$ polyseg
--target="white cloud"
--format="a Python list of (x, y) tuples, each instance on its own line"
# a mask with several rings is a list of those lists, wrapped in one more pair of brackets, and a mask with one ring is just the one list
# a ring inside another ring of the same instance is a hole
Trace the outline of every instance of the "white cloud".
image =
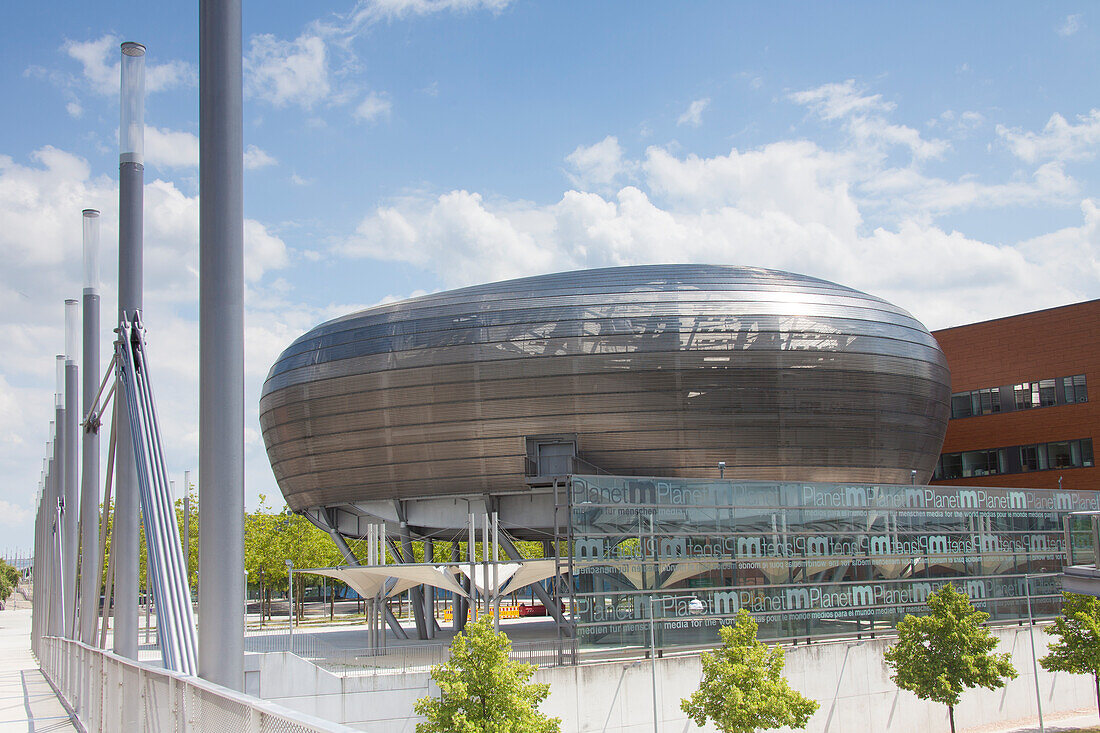
[(32, 508), (20, 506), (4, 500), (0, 500), (0, 526), (12, 527), (13, 528), (22, 526), (33, 521)]
[(263, 34), (252, 37), (249, 51), (244, 61), (247, 88), (249, 92), (279, 107), (295, 104), (307, 109), (326, 99), (331, 92), (325, 40), (316, 35), (303, 34), (293, 41), (284, 41), (270, 34)]
[[(335, 255), (406, 262), (432, 271), (447, 287), (574, 268), (661, 262), (706, 262), (755, 265), (806, 273), (869, 291), (908, 308), (935, 328), (1004, 314), (1004, 292), (1013, 292), (1013, 310), (1022, 311), (1095, 297), (1100, 275), (1100, 212), (1090, 198), (1081, 203), (1085, 223), (1025, 243), (991, 243), (939, 225), (935, 219), (944, 213), (1074, 202), (1080, 187), (1056, 160), (1006, 180), (983, 181), (967, 176), (954, 180), (924, 174), (918, 165), (940, 142), (927, 140), (888, 119), (893, 106), (876, 95), (859, 94), (850, 82), (802, 95), (796, 101), (813, 106), (820, 118), (841, 121), (850, 134), (833, 150), (806, 140), (780, 140), (758, 148), (705, 157), (652, 145), (640, 160), (630, 160), (613, 135), (591, 146), (579, 146), (565, 158), (575, 187), (550, 204), (488, 197), (466, 190), (399, 198), (363, 217), (355, 233), (336, 244)], [(634, 186), (615, 183), (629, 170)], [(884, 147), (899, 148), (886, 157)], [(965, 124), (979, 124), (974, 115)]]
[(382, 117), (388, 117), (392, 109), (392, 102), (385, 96), (371, 91), (362, 101), (355, 110), (353, 116), (357, 121), (368, 123), (373, 122)]
[(1079, 14), (1071, 14), (1066, 16), (1065, 20), (1057, 29), (1058, 34), (1067, 37), (1073, 35), (1079, 31), (1082, 26), (1081, 20), (1082, 16)]
[(295, 185), (300, 186), (307, 186), (312, 184), (314, 180), (300, 176), (296, 173), (292, 173), (290, 177), (290, 181)]
[(574, 186), (582, 189), (603, 188), (612, 184), (626, 171), (622, 149), (619, 144), (617, 137), (609, 135), (601, 141), (589, 146), (579, 146), (564, 159), (573, 170), (567, 173)]
[[(31, 508), (24, 497), (37, 480), (40, 454), (52, 414), (53, 357), (63, 342), (62, 298), (81, 295), (81, 209), (101, 209), (102, 273), (102, 370), (111, 352), (110, 340), (116, 277), (111, 263), (117, 261), (117, 182), (106, 176), (92, 176), (88, 162), (66, 151), (47, 146), (21, 162), (0, 155), (0, 256), (6, 264), (0, 283), (0, 337), (7, 347), (0, 354), (0, 470), (7, 479), (0, 487), (0, 514), (15, 516)], [(169, 465), (173, 473), (196, 466), (198, 343), (198, 197), (184, 194), (173, 182), (155, 178), (145, 183), (144, 304), (151, 359), (155, 362), (154, 382)], [(261, 383), (275, 353), (306, 329), (344, 309), (343, 304), (317, 309), (286, 299), (284, 287), (268, 288), (269, 274), (289, 265), (291, 257), (283, 241), (259, 221), (245, 220), (246, 331), (246, 403), (253, 421)], [(248, 497), (260, 490), (272, 493), (274, 482), (262, 445), (246, 449)], [(11, 543), (29, 544), (29, 532), (10, 532)]]
[(163, 168), (196, 168), (199, 163), (199, 138), (193, 134), (183, 131), (176, 131), (147, 125), (145, 129), (145, 159), (148, 164)]
[(482, 10), (499, 13), (511, 4), (513, 0), (359, 0), (353, 10), (345, 17), (348, 29), (357, 29), (384, 20), (396, 20), (412, 16), (424, 16), (443, 12), (466, 13)]
[[(484, 10), (500, 13), (512, 0), (359, 0), (350, 12), (314, 20), (293, 40), (285, 40), (270, 34), (252, 36), (244, 62), (246, 89), (249, 93), (278, 107), (296, 105), (309, 110), (320, 104), (345, 104), (362, 95), (362, 90), (347, 73), (335, 75), (330, 69), (333, 53), (339, 58), (335, 65), (345, 72), (356, 69), (360, 64), (352, 44), (365, 29), (379, 22), (448, 12), (463, 13)], [(383, 97), (371, 93), (357, 106), (355, 118), (369, 122), (389, 112), (391, 103)]]
[[(87, 83), (85, 87), (97, 93), (107, 95), (118, 94), (120, 89), (120, 38), (110, 35), (106, 35), (97, 39), (85, 42), (67, 41), (62, 47), (68, 56), (82, 64), (83, 76)], [(146, 56), (145, 85), (146, 93), (153, 93), (181, 86), (192, 85), (197, 81), (197, 75), (193, 67), (183, 61), (173, 60), (163, 63), (154, 63)]]
[(246, 148), (244, 154), (244, 167), (248, 170), (254, 170), (270, 166), (276, 165), (278, 161), (271, 155), (254, 144), (249, 144)]
[(707, 98), (701, 98), (691, 102), (687, 109), (678, 117), (677, 122), (678, 126), (688, 125), (694, 127), (700, 126), (702, 119), (702, 113), (709, 107), (711, 99)]
[(886, 119), (886, 115), (895, 109), (895, 104), (886, 101), (879, 95), (866, 95), (858, 88), (854, 80), (848, 80), (842, 83), (828, 83), (813, 89), (793, 93), (788, 96), (794, 102), (808, 107), (824, 120), (841, 122), (856, 143), (868, 150), (884, 149), (894, 146), (901, 146), (909, 149), (916, 161), (941, 157), (950, 146), (945, 140), (925, 140), (916, 129), (903, 125), (893, 124)]
[(66, 104), (66, 112), (75, 119), (80, 119), (83, 115), (83, 107), (78, 101), (71, 101)]
[(1024, 131), (1019, 128), (1011, 128), (1001, 125), (996, 126), (997, 133), (1006, 143), (1015, 155), (1025, 161), (1031, 163), (1041, 160), (1057, 160), (1061, 161), (1090, 160), (1094, 158), (1100, 145), (1100, 109), (1093, 109), (1086, 115), (1078, 115), (1076, 124), (1070, 123), (1060, 114), (1054, 113), (1040, 132)]

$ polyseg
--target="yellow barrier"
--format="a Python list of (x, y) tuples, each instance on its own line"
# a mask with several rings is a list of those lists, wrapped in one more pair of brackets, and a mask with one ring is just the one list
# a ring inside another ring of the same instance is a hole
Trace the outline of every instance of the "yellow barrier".
[[(520, 618), (520, 606), (516, 605), (500, 606), (500, 619)], [(485, 613), (479, 609), (471, 608), (467, 618), (471, 621), (476, 621), (478, 615), (485, 615)], [(444, 610), (444, 621), (449, 622), (453, 620), (453, 614), (452, 609), (448, 608)]]

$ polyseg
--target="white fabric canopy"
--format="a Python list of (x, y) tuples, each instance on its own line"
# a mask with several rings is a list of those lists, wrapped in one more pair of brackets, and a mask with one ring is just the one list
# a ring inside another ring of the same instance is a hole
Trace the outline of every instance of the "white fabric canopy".
[(341, 567), (305, 569), (297, 572), (306, 572), (323, 575), (343, 581), (365, 598), (374, 597), (381, 591), (389, 579), (393, 577), (397, 581), (386, 595), (393, 596), (416, 585), (425, 584), (467, 597), (466, 593), (456, 581), (450, 567), (420, 564), (395, 564), (382, 566), (345, 566)]

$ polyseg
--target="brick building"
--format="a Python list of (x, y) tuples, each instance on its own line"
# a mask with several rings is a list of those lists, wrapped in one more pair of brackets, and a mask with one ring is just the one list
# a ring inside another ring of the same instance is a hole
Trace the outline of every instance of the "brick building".
[(993, 485), (1005, 487), (1058, 488), (1060, 479), (1065, 488), (1100, 490), (1100, 470), (1095, 466), (1093, 441), (1100, 429), (1100, 299), (932, 332), (947, 357), (952, 377), (951, 418), (933, 482), (960, 485)]

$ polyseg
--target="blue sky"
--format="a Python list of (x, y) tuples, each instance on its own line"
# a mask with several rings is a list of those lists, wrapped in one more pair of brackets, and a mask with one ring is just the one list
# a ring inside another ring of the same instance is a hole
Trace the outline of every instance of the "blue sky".
[[(1095, 79), (1100, 17), (1088, 3), (847, 4), (559, 3), (516, 0), (349, 0), (329, 3), (245, 3), (247, 325), (247, 500), (278, 496), (258, 433), (255, 402), (268, 367), (285, 344), (318, 322), (356, 308), (436, 289), (549, 271), (646, 262), (698, 261), (775, 267), (831, 279), (887, 298), (937, 328), (1100, 296), (1100, 106)], [(0, 329), (10, 346), (0, 354), (0, 531), (0, 548), (25, 547), (52, 402), (54, 354), (62, 349), (62, 300), (80, 295), (80, 209), (95, 206), (104, 212), (104, 303), (113, 303), (117, 207), (118, 43), (133, 39), (147, 44), (146, 164), (146, 317), (170, 465), (178, 478), (197, 465), (197, 3), (56, 3), (10, 6), (0, 44), (0, 86), (9, 102), (0, 123), (0, 278)]]

